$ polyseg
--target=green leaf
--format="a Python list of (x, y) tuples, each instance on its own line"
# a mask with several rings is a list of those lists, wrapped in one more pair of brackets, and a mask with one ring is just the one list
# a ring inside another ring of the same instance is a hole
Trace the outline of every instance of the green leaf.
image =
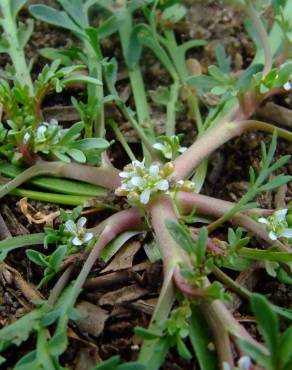
[(290, 176), (278, 175), (266, 184), (263, 185), (258, 188), (258, 191), (261, 192), (272, 190), (272, 189), (277, 188), (291, 181), (292, 180), (292, 176)]
[(284, 333), (281, 338), (280, 340), (279, 353), (278, 357), (280, 361), (280, 367), (283, 368), (292, 358), (291, 343), (292, 345), (292, 327), (290, 326)]
[(104, 361), (93, 368), (92, 370), (111, 370), (115, 369), (118, 364), (119, 364), (120, 360), (120, 356), (112, 356), (112, 357)]
[(141, 364), (137, 362), (130, 362), (128, 363), (122, 364), (118, 366), (117, 366), (116, 370), (147, 370), (144, 365)]
[(74, 23), (64, 11), (59, 11), (46, 5), (30, 5), (29, 9), (32, 15), (36, 18), (44, 22), (60, 27), (64, 28), (82, 35), (83, 31)]
[(97, 32), (99, 39), (100, 39), (111, 36), (113, 33), (117, 32), (119, 25), (115, 16), (112, 16), (108, 18), (98, 27)]
[(202, 227), (199, 232), (197, 241), (196, 246), (196, 252), (198, 263), (202, 263), (205, 257), (206, 247), (207, 249), (208, 235), (208, 230), (206, 227)]
[(18, 236), (8, 239), (0, 241), (0, 261), (3, 261), (6, 257), (8, 252), (16, 249), (22, 247), (34, 245), (43, 244), (44, 239), (46, 234), (42, 233), (38, 233), (36, 234), (32, 234), (28, 235)]
[(238, 342), (239, 347), (245, 354), (249, 356), (253, 359), (260, 365), (264, 367), (264, 369), (271, 369), (270, 364), (270, 357), (260, 350), (260, 349), (249, 342), (241, 339), (239, 339)]
[(165, 224), (168, 230), (172, 237), (178, 245), (184, 249), (188, 254), (192, 254), (194, 249), (194, 245), (195, 243), (188, 230), (178, 223), (172, 220), (168, 219), (166, 219)]
[(177, 337), (177, 348), (179, 355), (183, 358), (187, 360), (189, 360), (193, 357), (192, 356), (190, 352), (182, 339), (183, 338)]
[(26, 0), (11, 0), (11, 12), (13, 17), (16, 18), (16, 17), (18, 13), (25, 4), (28, 1)]
[(195, 353), (200, 366), (200, 370), (217, 370), (217, 361), (216, 357), (215, 352), (210, 350), (208, 346), (212, 339), (208, 332), (208, 326), (203, 315), (199, 308), (200, 307), (192, 306), (192, 315), (190, 321), (189, 333), (189, 337), (190, 341)]
[(110, 144), (108, 141), (102, 138), (88, 138), (86, 139), (82, 139), (73, 144), (73, 146), (81, 150), (98, 149), (103, 151), (109, 148)]
[(34, 23), (32, 19), (29, 19), (26, 24), (20, 23), (19, 23), (17, 35), (19, 42), (20, 47), (23, 49), (29, 40), (32, 34), (34, 26)]
[(136, 327), (134, 330), (135, 334), (142, 338), (142, 339), (147, 340), (151, 340), (156, 339), (162, 337), (162, 335), (151, 331), (142, 327)]
[(279, 324), (278, 319), (276, 315), (273, 311), (268, 301), (264, 296), (257, 294), (253, 294), (251, 297), (251, 305), (252, 309), (255, 314), (259, 329), (262, 334), (271, 354), (272, 363), (276, 366), (279, 348)]
[(161, 15), (161, 19), (164, 21), (168, 21), (174, 23), (176, 23), (180, 21), (185, 17), (186, 13), (187, 12), (186, 7), (181, 4), (175, 4), (171, 6), (166, 8), (162, 13)]
[(222, 83), (226, 83), (227, 78), (226, 77), (224, 73), (217, 67), (214, 65), (212, 65), (208, 67), (208, 71), (210, 75), (218, 81)]
[(14, 344), (18, 346), (23, 342), (27, 340), (30, 334), (34, 329), (36, 325), (42, 316), (43, 312), (39, 309), (34, 309), (16, 321), (0, 330), (0, 348), (2, 341), (8, 341), (9, 345)]
[(50, 340), (48, 344), (48, 349), (50, 354), (54, 356), (58, 356), (62, 354), (65, 350), (67, 347), (68, 342), (66, 330), (62, 332), (57, 334), (53, 336)]
[(215, 86), (217, 82), (216, 81), (213, 77), (204, 75), (199, 75), (201, 76), (193, 76), (187, 79), (187, 81), (188, 85), (193, 86), (199, 89), (204, 90), (210, 90)]
[(219, 44), (215, 49), (215, 53), (217, 62), (220, 69), (223, 73), (229, 73), (231, 69), (231, 60), (230, 56), (227, 56), (224, 48), (222, 44)]
[(88, 24), (87, 15), (84, 9), (82, 0), (73, 0), (75, 1), (69, 0), (58, 0), (58, 1), (63, 7), (66, 12), (74, 21), (76, 23), (81, 27), (79, 28), (84, 28), (88, 27)]
[(71, 157), (77, 162), (82, 163), (86, 163), (86, 157), (82, 151), (78, 149), (74, 148), (73, 148), (66, 150), (66, 154), (67, 154)]
[(62, 137), (58, 143), (58, 146), (62, 146), (79, 137), (81, 132), (84, 127), (84, 125), (82, 122), (78, 122), (74, 124), (73, 124), (69, 129)]
[(62, 245), (57, 248), (57, 249), (51, 256), (49, 260), (50, 265), (56, 272), (58, 271), (65, 256), (67, 252), (67, 247), (66, 245)]
[(100, 258), (106, 263), (110, 260), (125, 243), (134, 236), (140, 233), (140, 231), (127, 231), (125, 232), (120, 234), (103, 249), (100, 255)]
[(95, 85), (102, 85), (102, 82), (99, 80), (93, 77), (88, 76), (80, 74), (81, 75), (75, 74), (74, 74), (70, 76), (62, 79), (62, 84), (66, 85), (67, 84), (73, 82), (80, 82), (91, 83)]
[(30, 250), (26, 250), (26, 256), (33, 262), (38, 265), (42, 267), (46, 267), (48, 264), (47, 260), (45, 255), (37, 251), (29, 249)]

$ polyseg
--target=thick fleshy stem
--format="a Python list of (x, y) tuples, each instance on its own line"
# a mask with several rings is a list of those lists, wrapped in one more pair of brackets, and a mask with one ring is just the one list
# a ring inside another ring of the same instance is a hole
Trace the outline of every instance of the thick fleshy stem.
[(74, 179), (105, 187), (112, 190), (116, 189), (120, 185), (119, 170), (111, 167), (96, 167), (83, 165), (75, 163), (53, 162), (47, 162), (43, 161), (36, 164), (25, 170), (19, 175), (10, 181), (0, 187), (0, 198), (4, 196), (25, 182), (37, 176), (44, 175), (49, 175), (67, 178)]
[(190, 176), (194, 170), (201, 162), (222, 145), (232, 139), (243, 134), (245, 132), (256, 130), (270, 133), (277, 132), (278, 136), (286, 139), (292, 142), (292, 133), (286, 130), (278, 128), (270, 124), (264, 122), (253, 120), (243, 120), (245, 121), (233, 122), (225, 122), (215, 126), (206, 131), (202, 136), (174, 161), (175, 169), (173, 175), (176, 180), (184, 179)]
[[(179, 207), (180, 211), (185, 212), (190, 212), (195, 209), (197, 213), (214, 217), (221, 217), (234, 207), (234, 203), (225, 201), (219, 199), (213, 198), (199, 194), (193, 193), (179, 192), (177, 195), (176, 200)], [(235, 225), (240, 226), (250, 231), (257, 237), (271, 245), (276, 243), (270, 239), (267, 231), (258, 223), (247, 215), (242, 213), (238, 213), (231, 218), (230, 222)], [(276, 241), (277, 246), (283, 251), (287, 251), (286, 247), (282, 242)], [(271, 211), (269, 210), (260, 210), (255, 209), (253, 213), (260, 213), (261, 211), (265, 214), (269, 215)]]
[[(233, 357), (231, 349), (230, 334), (236, 338), (243, 338), (261, 350), (267, 352), (266, 348), (253, 339), (247, 331), (242, 327), (228, 310), (221, 300), (216, 300), (210, 303), (202, 303), (201, 305), (202, 311), (205, 316), (214, 336), (216, 346), (221, 363), (226, 362), (233, 367)], [(174, 276), (175, 282), (178, 289), (184, 294), (193, 299), (204, 298), (200, 292), (200, 289), (196, 289), (190, 286), (188, 282), (180, 274), (178, 270), (176, 270)], [(210, 284), (207, 278), (205, 278), (204, 286), (209, 286)]]
[[(151, 320), (150, 329), (159, 332), (160, 329), (159, 324), (167, 319), (175, 299), (175, 293), (172, 280), (174, 272), (180, 263), (186, 261), (186, 257), (183, 252), (182, 248), (176, 243), (165, 226), (165, 221), (168, 219), (178, 223), (171, 200), (168, 196), (162, 195), (159, 196), (150, 203), (149, 208), (150, 220), (154, 230), (158, 243), (162, 257), (164, 271), (163, 284), (160, 293), (158, 302)], [(151, 370), (158, 369), (160, 366), (155, 359), (155, 350), (156, 340), (148, 340), (144, 342), (139, 355), (139, 362), (147, 365), (147, 369)], [(163, 360), (161, 356), (159, 360)], [(151, 353), (153, 357), (150, 356)]]
[[(97, 242), (87, 258), (75, 282), (74, 283), (73, 292), (71, 296), (71, 304), (73, 307), (90, 272), (94, 264), (95, 263), (104, 247), (123, 231), (136, 228), (142, 224), (142, 221), (138, 209), (133, 208), (132, 208), (119, 212), (111, 216), (106, 220), (104, 221), (103, 228)], [(52, 290), (49, 299), (49, 303), (53, 305), (67, 283), (72, 273), (73, 265), (70, 265), (64, 272)]]
[(121, 211), (111, 216), (107, 220), (106, 225), (100, 235), (96, 244), (90, 253), (77, 278), (74, 285), (74, 289), (73, 300), (72, 304), (74, 304), (76, 300), (89, 273), (104, 247), (123, 231), (136, 228), (142, 224), (142, 221), (138, 210), (134, 208), (131, 208), (126, 210)]

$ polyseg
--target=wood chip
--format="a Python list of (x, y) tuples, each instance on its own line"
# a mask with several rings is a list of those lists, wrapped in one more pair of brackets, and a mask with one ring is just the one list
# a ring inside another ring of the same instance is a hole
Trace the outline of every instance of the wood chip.
[(102, 306), (106, 305), (113, 306), (117, 305), (136, 300), (136, 299), (140, 298), (148, 293), (148, 290), (140, 287), (139, 285), (135, 284), (104, 294), (99, 300), (99, 304)]
[(91, 335), (97, 337), (103, 332), (104, 326), (106, 321), (109, 316), (107, 312), (103, 309), (98, 306), (86, 301), (81, 301), (76, 307), (81, 317), (76, 323), (80, 330), (86, 332)]

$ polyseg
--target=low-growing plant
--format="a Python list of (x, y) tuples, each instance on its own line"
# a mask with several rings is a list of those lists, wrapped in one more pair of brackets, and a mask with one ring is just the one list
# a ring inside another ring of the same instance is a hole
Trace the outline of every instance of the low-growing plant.
[[(163, 265), (163, 281), (158, 301), (148, 328), (136, 327), (136, 334), (144, 339), (137, 362), (123, 363), (115, 356), (98, 365), (93, 369), (140, 369), (155, 370), (160, 368), (172, 346), (185, 361), (195, 358), (201, 369), (250, 369), (288, 370), (291, 365), (291, 354), (287, 348), (292, 337), (290, 328), (280, 335), (278, 316), (290, 323), (292, 319), (292, 311), (271, 304), (262, 296), (253, 293), (228, 276), (224, 268), (244, 273), (257, 261), (261, 261), (270, 275), (291, 285), (291, 243), (292, 235), (291, 208), (269, 210), (258, 208), (257, 195), (277, 189), (291, 181), (292, 177), (279, 171), (290, 161), (291, 155), (276, 156), (277, 136), (291, 142), (292, 132), (255, 119), (256, 110), (271, 97), (285, 95), (291, 88), (292, 63), (288, 56), (291, 45), (290, 1), (271, 2), (275, 16), (269, 35), (260, 14), (261, 1), (243, 0), (231, 1), (249, 18), (246, 27), (255, 45), (255, 60), (240, 74), (232, 74), (231, 61), (220, 44), (216, 50), (216, 65), (209, 66), (207, 75), (191, 69), (186, 60), (188, 50), (206, 45), (205, 40), (192, 40), (179, 44), (174, 28), (187, 16), (187, 8), (179, 1), (139, 0), (126, 1), (58, 0), (59, 10), (40, 3), (29, 7), (31, 14), (38, 19), (72, 32), (79, 45), (66, 51), (46, 49), (41, 53), (54, 61), (43, 69), (34, 81), (24, 54), (24, 48), (33, 30), (32, 20), (25, 25), (16, 23), (17, 14), (27, 1), (3, 0), (0, 6), (1, 14), (0, 24), (4, 30), (0, 45), (0, 51), (8, 54), (13, 65), (3, 73), (0, 83), (0, 103), (4, 107), (0, 135), (3, 174), (14, 178), (0, 186), (0, 197), (22, 189), (17, 188), (26, 181), (56, 192), (62, 187), (61, 193), (50, 197), (51, 202), (58, 198), (60, 203), (79, 204), (99, 194), (123, 197), (118, 206), (102, 204), (116, 212), (92, 229), (85, 229), (86, 217), (79, 217), (80, 208), (70, 214), (62, 211), (60, 228), (47, 228), (43, 233), (20, 236), (0, 242), (0, 257), (3, 261), (13, 249), (42, 244), (44, 249), (27, 249), (26, 256), (44, 271), (39, 287), (56, 281), (47, 299), (36, 303), (36, 308), (15, 322), (0, 330), (0, 349), (4, 356), (10, 346), (23, 344), (32, 334), (36, 339), (36, 348), (17, 362), (14, 369), (63, 369), (60, 360), (68, 345), (67, 330), (70, 321), (79, 319), (74, 306), (97, 259), (102, 257), (105, 249), (126, 231), (124, 241), (143, 229), (153, 233)], [(262, 142), (260, 163), (245, 176), (249, 178), (247, 192), (235, 204), (200, 194), (208, 171), (208, 157), (228, 141), (249, 131), (272, 133), (269, 149)], [(66, 129), (55, 120), (46, 123), (41, 115), (44, 96), (53, 91), (59, 93), (76, 80), (86, 85), (87, 102), (72, 98), (72, 103), (80, 115), (80, 121)], [(119, 62), (114, 58), (104, 58), (101, 40), (117, 33), (134, 98), (132, 105), (123, 98), (118, 85)], [(233, 298), (227, 288), (251, 303), (264, 343), (252, 337), (224, 304)], [(149, 49), (169, 74), (169, 85), (148, 93), (143, 81), (141, 54), (145, 48)], [(134, 153), (115, 120), (106, 121), (104, 112), (108, 103), (114, 105), (132, 126), (141, 142), (141, 152)], [(183, 134), (177, 133), (176, 114), (185, 105), (196, 123), (197, 136), (188, 148), (183, 145)], [(110, 143), (104, 138), (109, 124), (131, 161), (122, 169), (114, 168), (109, 159)], [(157, 133), (148, 99), (165, 108), (165, 122), (163, 135)], [(75, 280), (71, 281), (74, 256), (82, 253), (84, 263)], [(90, 24), (91, 8), (97, 8), (101, 17), (98, 27)], [(42, 200), (48, 200), (48, 193), (31, 191), (30, 196)], [(53, 184), (43, 179), (43, 174), (62, 178)], [(210, 105), (207, 97), (211, 95), (217, 102), (215, 107)], [(107, 254), (112, 255), (123, 243), (119, 243)], [(220, 238), (213, 232), (220, 227)], [(79, 180), (77, 184), (64, 179)]]

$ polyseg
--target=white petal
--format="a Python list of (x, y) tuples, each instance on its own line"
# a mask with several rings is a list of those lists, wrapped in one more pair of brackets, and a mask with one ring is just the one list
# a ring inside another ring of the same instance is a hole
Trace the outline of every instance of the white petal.
[(171, 160), (173, 155), (172, 151), (170, 149), (169, 151), (165, 151), (164, 153), (164, 157), (167, 159)]
[(287, 91), (291, 90), (292, 86), (291, 82), (289, 81), (287, 81), (283, 86), (283, 88)]
[(121, 178), (129, 178), (131, 175), (131, 173), (129, 172), (120, 172), (119, 175)]
[(167, 180), (162, 180), (157, 183), (157, 188), (162, 191), (165, 191), (169, 189), (169, 184)]
[(77, 246), (81, 246), (83, 244), (82, 239), (81, 241), (78, 237), (74, 237), (72, 241), (73, 245)]
[(154, 177), (157, 177), (159, 174), (159, 165), (157, 164), (152, 164), (149, 168), (149, 174)]
[(280, 236), (281, 237), (283, 237), (288, 239), (292, 238), (292, 229), (290, 228), (285, 228), (281, 231)]
[(72, 234), (76, 234), (77, 230), (76, 224), (73, 222), (75, 221), (69, 220), (65, 222), (65, 227), (67, 230), (68, 231)]
[(265, 218), (262, 217), (258, 219), (258, 222), (263, 224), (270, 225), (270, 222)]
[(78, 219), (77, 224), (77, 228), (83, 228), (87, 221), (88, 220), (84, 217), (82, 217)]
[(146, 189), (141, 193), (140, 198), (140, 202), (143, 204), (147, 204), (149, 201), (151, 192), (150, 189), (146, 188), (148, 189)]
[(143, 169), (145, 166), (145, 160), (144, 158), (142, 162), (141, 162), (137, 160), (134, 160), (132, 163), (132, 164), (134, 167), (138, 167)]
[(251, 365), (251, 360), (248, 356), (244, 356), (240, 358), (238, 362), (239, 368), (239, 370), (249, 370)]
[(278, 238), (278, 236), (272, 231), (270, 231), (269, 234), (269, 238), (272, 240), (277, 240)]
[(223, 362), (223, 370), (231, 370), (231, 368), (229, 364), (227, 362)]
[(31, 135), (27, 132), (27, 134), (26, 132), (23, 138), (23, 142), (26, 144), (29, 140)]
[(178, 149), (179, 153), (181, 153), (185, 152), (185, 151), (189, 148), (185, 147), (180, 147), (179, 151)]
[(83, 237), (83, 242), (85, 243), (89, 241), (93, 238), (94, 234), (92, 233), (85, 233)]
[(277, 211), (276, 211), (273, 216), (276, 218), (277, 222), (281, 223), (281, 222), (285, 220), (286, 215), (288, 211), (288, 209), (282, 209)]
[(134, 185), (136, 187), (143, 187), (145, 185), (145, 181), (142, 177), (138, 176), (134, 176), (130, 181), (132, 185)]
[(153, 146), (154, 149), (163, 151), (165, 147), (164, 146), (162, 143), (155, 143)]

